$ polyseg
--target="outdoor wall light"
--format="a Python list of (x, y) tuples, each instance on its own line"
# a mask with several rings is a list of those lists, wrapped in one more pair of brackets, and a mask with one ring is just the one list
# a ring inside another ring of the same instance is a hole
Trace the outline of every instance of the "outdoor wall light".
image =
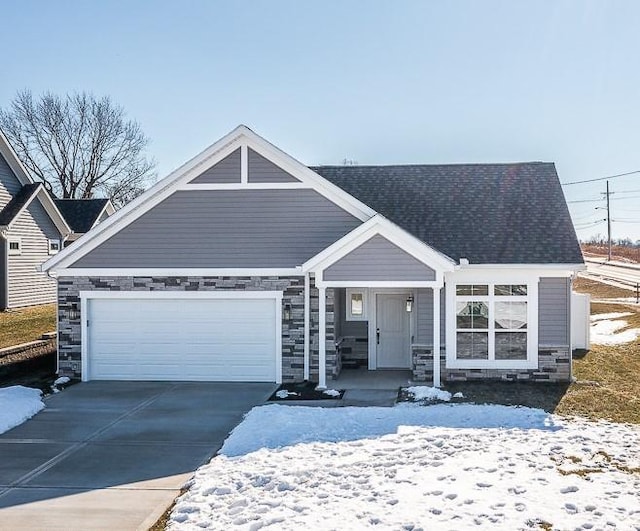
[(71, 321), (78, 320), (80, 317), (80, 313), (78, 309), (73, 307), (72, 307), (70, 308), (69, 308), (67, 313), (68, 315), (68, 319)]
[(406, 300), (406, 311), (408, 312), (412, 312), (414, 299), (412, 295), (409, 295), (407, 299)]
[(290, 320), (291, 316), (291, 305), (289, 304), (285, 304), (283, 308), (283, 320), (287, 321)]

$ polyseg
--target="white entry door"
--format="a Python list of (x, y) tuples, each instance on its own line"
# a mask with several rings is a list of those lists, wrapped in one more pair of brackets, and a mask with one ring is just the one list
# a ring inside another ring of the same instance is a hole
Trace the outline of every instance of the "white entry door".
[(407, 295), (399, 294), (376, 294), (376, 362), (377, 368), (398, 369), (405, 369), (410, 368), (410, 313), (406, 311), (406, 303)]

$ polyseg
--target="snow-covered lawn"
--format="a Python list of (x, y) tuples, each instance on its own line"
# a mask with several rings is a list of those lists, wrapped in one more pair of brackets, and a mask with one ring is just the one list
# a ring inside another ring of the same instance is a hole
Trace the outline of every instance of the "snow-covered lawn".
[(45, 407), (41, 399), (42, 392), (38, 389), (29, 388), (21, 386), (11, 386), (13, 387), (0, 388), (0, 434), (5, 432), (29, 419)]
[(597, 314), (590, 316), (591, 324), (590, 331), (591, 343), (602, 345), (616, 345), (628, 343), (633, 341), (640, 336), (640, 329), (629, 329), (619, 332), (618, 331), (624, 328), (628, 325), (627, 321), (619, 319), (634, 314), (627, 312), (615, 313)]
[(179, 499), (170, 517), (170, 529), (275, 529), (279, 530), (356, 529), (539, 529), (542, 522), (552, 523), (555, 529), (640, 529), (640, 428), (636, 426), (562, 418), (534, 409), (493, 405), (445, 404), (425, 407), (403, 403), (393, 408), (320, 408), (271, 405), (254, 408), (226, 441), (219, 456), (198, 470), (188, 492)]

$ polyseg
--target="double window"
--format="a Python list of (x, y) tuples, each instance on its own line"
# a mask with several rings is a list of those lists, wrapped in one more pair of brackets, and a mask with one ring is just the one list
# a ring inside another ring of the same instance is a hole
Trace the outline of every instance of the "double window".
[(455, 286), (455, 362), (457, 366), (480, 367), (515, 367), (528, 363), (533, 350), (530, 317), (530, 287), (526, 284), (487, 284), (459, 284)]

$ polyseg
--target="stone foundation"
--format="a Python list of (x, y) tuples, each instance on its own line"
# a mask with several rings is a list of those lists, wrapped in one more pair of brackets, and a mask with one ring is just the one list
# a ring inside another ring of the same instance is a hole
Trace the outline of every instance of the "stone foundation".
[[(446, 358), (443, 349), (441, 353), (441, 377), (443, 382), (450, 381), (462, 381), (485, 380), (544, 382), (568, 382), (570, 378), (570, 369), (571, 359), (569, 348), (565, 347), (549, 347), (539, 348), (538, 369), (452, 369), (446, 368)], [(433, 348), (428, 346), (412, 346), (412, 358), (413, 380), (421, 382), (433, 382)]]

